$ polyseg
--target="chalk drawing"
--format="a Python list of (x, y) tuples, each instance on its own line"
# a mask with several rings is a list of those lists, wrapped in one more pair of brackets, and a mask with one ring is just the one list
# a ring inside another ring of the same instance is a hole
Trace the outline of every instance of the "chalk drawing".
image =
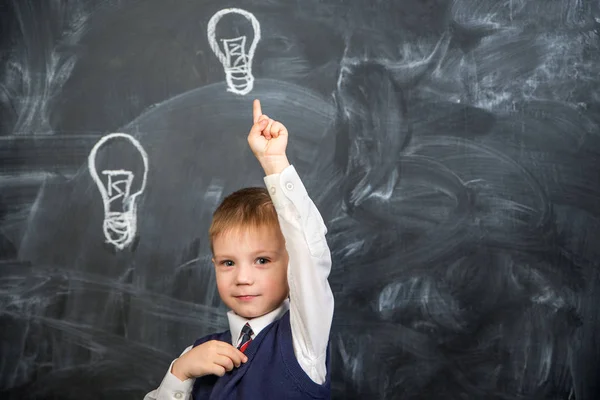
[[(136, 203), (137, 197), (143, 193), (146, 183), (148, 168), (148, 158), (147, 154), (139, 142), (130, 135), (123, 133), (112, 133), (99, 140), (88, 155), (88, 165), (89, 171), (100, 192), (103, 201), (104, 211), (103, 232), (107, 243), (114, 245), (117, 249), (121, 250), (130, 245), (135, 237), (137, 229), (137, 207)], [(131, 192), (135, 178), (134, 172), (124, 169), (102, 169), (101, 173), (105, 178), (104, 182), (99, 176), (96, 164), (96, 158), (98, 149), (108, 142), (117, 139), (126, 139), (132, 144), (134, 149), (140, 153), (144, 166), (144, 171), (137, 192)]]
[[(260, 25), (254, 15), (244, 10), (236, 8), (227, 8), (219, 11), (213, 15), (208, 24), (207, 32), (209, 43), (213, 51), (223, 66), (229, 91), (241, 95), (245, 95), (253, 89), (254, 78), (252, 74), (252, 64), (255, 51), (260, 38)], [(247, 49), (247, 37), (244, 35), (238, 37), (218, 38), (222, 43), (223, 51), (222, 51), (215, 32), (218, 23), (226, 14), (239, 14), (246, 18), (251, 25), (254, 32), (254, 36)]]

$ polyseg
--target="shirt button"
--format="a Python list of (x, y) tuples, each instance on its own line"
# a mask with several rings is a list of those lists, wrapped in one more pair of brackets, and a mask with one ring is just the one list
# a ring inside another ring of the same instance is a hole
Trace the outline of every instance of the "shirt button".
[(177, 399), (181, 399), (183, 396), (182, 392), (178, 392), (180, 391), (176, 392), (175, 391), (174, 397)]
[(290, 191), (293, 190), (294, 186), (293, 183), (289, 182), (287, 182), (286, 185), (286, 189)]
[(270, 189), (270, 193), (274, 195), (276, 193), (276, 189), (275, 186), (271, 186)]

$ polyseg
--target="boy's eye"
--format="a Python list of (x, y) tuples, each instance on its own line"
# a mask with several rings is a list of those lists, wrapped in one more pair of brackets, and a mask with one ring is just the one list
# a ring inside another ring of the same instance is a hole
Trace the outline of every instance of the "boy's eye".
[(257, 259), (257, 263), (260, 264), (265, 264), (269, 262), (269, 260), (265, 258), (261, 257), (260, 257), (258, 258)]
[(234, 265), (233, 261), (229, 260), (223, 260), (225, 261), (221, 261), (220, 264), (225, 266), (229, 266), (229, 267)]

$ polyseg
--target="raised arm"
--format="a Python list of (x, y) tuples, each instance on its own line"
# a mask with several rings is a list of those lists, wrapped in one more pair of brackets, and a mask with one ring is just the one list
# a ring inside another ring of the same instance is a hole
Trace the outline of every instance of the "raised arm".
[(286, 247), (289, 254), (288, 281), (290, 292), (290, 321), (294, 351), (300, 365), (310, 378), (317, 383), (323, 383), (326, 378), (326, 358), (334, 306), (333, 295), (327, 279), (331, 269), (331, 259), (325, 236), (327, 231), (320, 213), (309, 196), (294, 167), (289, 164), (285, 151), (287, 146), (288, 132), (284, 125), (262, 114), (259, 101), (255, 100), (253, 107), (254, 124), (247, 138), (251, 148), (267, 175), (265, 181), (279, 217), (281, 229), (286, 241)]

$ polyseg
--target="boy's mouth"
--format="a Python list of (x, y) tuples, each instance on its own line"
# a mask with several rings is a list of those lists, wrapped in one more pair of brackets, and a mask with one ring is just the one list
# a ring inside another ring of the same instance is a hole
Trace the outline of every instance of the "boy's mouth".
[(241, 301), (250, 301), (259, 296), (255, 295), (242, 295), (240, 296), (233, 296), (237, 299)]

